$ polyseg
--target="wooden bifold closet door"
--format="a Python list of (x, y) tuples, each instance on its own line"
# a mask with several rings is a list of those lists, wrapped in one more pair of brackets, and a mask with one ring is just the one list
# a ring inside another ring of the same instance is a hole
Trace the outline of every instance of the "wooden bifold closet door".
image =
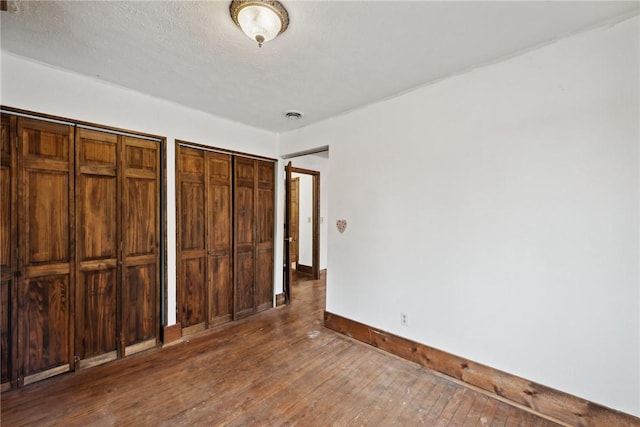
[(273, 306), (274, 174), (274, 162), (252, 159), (225, 153), (214, 152), (192, 145), (177, 144), (177, 176), (178, 279), (177, 283), (178, 317), (184, 336), (235, 319), (242, 318)]
[(18, 381), (26, 384), (73, 369), (74, 311), (72, 305), (75, 281), (74, 187), (74, 128), (68, 125), (18, 118), (19, 153), (18, 164), (18, 229), (20, 233), (18, 240), (18, 269), (20, 276), (18, 291), (18, 348), (20, 377)]
[(121, 244), (122, 250), (121, 260), (122, 266), (121, 335), (120, 340), (124, 357), (156, 346), (158, 342), (159, 321), (160, 315), (158, 303), (160, 284), (160, 148), (157, 142), (123, 135), (122, 140), (122, 240)]
[(159, 279), (159, 187), (159, 150), (156, 142), (99, 131), (79, 128), (77, 132), (76, 147), (77, 272), (76, 280), (76, 355), (80, 369), (124, 356), (156, 345), (158, 310), (157, 298)]
[(189, 334), (231, 320), (233, 311), (231, 241), (232, 190), (231, 185), (231, 155), (211, 152), (178, 145), (178, 193), (179, 267), (178, 294), (179, 320), (184, 334)]
[(234, 317), (239, 319), (273, 307), (274, 220), (274, 193), (275, 167), (273, 162), (240, 157), (235, 157), (234, 162), (235, 177), (234, 182), (234, 216), (235, 298), (235, 308)]
[(79, 128), (77, 137), (76, 164), (77, 248), (76, 281), (76, 352), (80, 368), (115, 359), (118, 355), (117, 335), (118, 331), (117, 301), (120, 286), (119, 243), (121, 239), (121, 216), (119, 215), (121, 203), (121, 193), (118, 189), (119, 139), (117, 135)]
[(0, 293), (0, 340), (1, 390), (3, 391), (15, 385), (17, 372), (16, 367), (15, 352), (17, 343), (16, 302), (17, 244), (17, 211), (16, 207), (17, 199), (17, 187), (14, 175), (16, 168), (17, 155), (15, 155), (16, 145), (16, 118), (3, 115), (1, 119), (0, 162)]
[(2, 114), (2, 187), (1, 286), (2, 312), (0, 316), (3, 388), (21, 386), (61, 373), (98, 364), (157, 345), (159, 325), (160, 206), (159, 202), (160, 146), (157, 142), (41, 120)]

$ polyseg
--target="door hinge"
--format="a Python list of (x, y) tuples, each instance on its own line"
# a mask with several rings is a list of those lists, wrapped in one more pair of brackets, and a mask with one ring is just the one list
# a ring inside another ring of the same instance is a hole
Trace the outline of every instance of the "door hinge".
[(80, 361), (80, 357), (78, 355), (74, 355), (74, 363), (78, 363)]

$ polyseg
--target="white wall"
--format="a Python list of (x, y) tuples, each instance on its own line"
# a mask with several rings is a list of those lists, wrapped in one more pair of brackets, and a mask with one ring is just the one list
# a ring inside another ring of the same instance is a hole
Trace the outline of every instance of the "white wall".
[[(175, 183), (175, 151), (174, 140), (177, 139), (276, 158), (278, 154), (278, 135), (229, 121), (192, 109), (94, 79), (44, 65), (1, 51), (1, 80), (0, 101), (2, 105), (89, 122), (159, 135), (167, 138), (167, 174), (168, 296), (168, 325), (176, 323), (176, 252)], [(275, 277), (276, 292), (282, 292), (282, 226), (276, 228)], [(282, 203), (282, 177), (278, 174), (277, 189), (279, 207)], [(276, 224), (282, 224), (283, 214), (279, 208)], [(279, 163), (277, 167), (282, 170), (283, 164)]]
[[(343, 217), (349, 223), (344, 235), (330, 227), (326, 310), (632, 414), (640, 415), (639, 174), (639, 17), (618, 24), (584, 33), (514, 58), (433, 84), (379, 104), (281, 136), (281, 152), (294, 152), (330, 143), (330, 224)], [(408, 326), (400, 326), (400, 312), (408, 313)]]

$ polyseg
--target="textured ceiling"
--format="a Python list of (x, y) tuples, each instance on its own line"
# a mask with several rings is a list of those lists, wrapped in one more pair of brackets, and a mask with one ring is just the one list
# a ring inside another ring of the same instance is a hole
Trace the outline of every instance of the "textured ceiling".
[[(228, 12), (229, 1), (111, 2), (20, 1), (9, 0), (9, 8), (18, 11), (1, 13), (1, 48), (9, 52), (100, 79), (249, 125), (277, 132), (298, 128), (395, 95), (429, 82), (551, 42), (560, 37), (639, 13), (640, 2), (478, 2), (370, 1), (282, 1), (290, 14), (290, 25), (287, 31), (260, 49), (235, 26)], [(289, 121), (282, 116), (288, 109), (304, 112), (303, 120)]]

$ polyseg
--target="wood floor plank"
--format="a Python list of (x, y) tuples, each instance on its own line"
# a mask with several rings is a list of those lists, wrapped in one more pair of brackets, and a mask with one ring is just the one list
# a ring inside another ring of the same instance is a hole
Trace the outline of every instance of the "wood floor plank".
[(476, 393), (468, 393), (458, 407), (456, 411), (453, 416), (449, 422), (448, 426), (462, 426), (465, 422), (477, 397), (478, 397)]
[(482, 424), (482, 415), (485, 409), (489, 403), (489, 398), (485, 396), (477, 394), (475, 398), (474, 402), (468, 414), (467, 415), (466, 419), (462, 425), (464, 427), (472, 427), (477, 425), (478, 419)]
[(499, 402), (497, 406), (496, 410), (491, 421), (491, 427), (502, 427), (506, 426), (507, 418), (508, 418), (511, 407), (500, 403)]
[[(416, 381), (412, 382), (409, 379), (398, 383), (398, 389), (397, 393), (393, 393), (396, 397), (397, 401), (397, 405), (386, 411), (386, 415), (381, 420), (388, 425), (407, 425), (402, 422), (403, 414), (407, 414), (411, 412), (415, 413), (416, 409), (415, 402), (427, 393), (431, 389), (436, 385), (429, 381), (423, 381), (426, 379), (421, 375), (416, 375)], [(412, 372), (408, 374), (414, 375)]]
[[(387, 408), (387, 411), (378, 418), (381, 425), (394, 425), (400, 418), (400, 414), (407, 408), (418, 393), (419, 384), (424, 376), (418, 375), (410, 371), (405, 371), (405, 375), (401, 376), (388, 371), (382, 373), (379, 381), (369, 390), (369, 403), (365, 405), (354, 405), (350, 412), (345, 416), (354, 422), (346, 425), (359, 425), (358, 420), (363, 419), (368, 415), (375, 418), (375, 412), (372, 412), (373, 405), (380, 407), (385, 406), (380, 400), (385, 399), (391, 403), (396, 399), (396, 404)], [(344, 425), (341, 419), (336, 419), (337, 423)]]
[(464, 400), (465, 394), (467, 390), (462, 388), (458, 388), (453, 391), (453, 394), (449, 396), (445, 406), (436, 421), (435, 426), (441, 426), (443, 427), (449, 425), (452, 418)]
[(2, 393), (0, 418), (3, 426), (47, 426), (51, 425), (108, 426), (118, 425), (155, 426), (314, 426), (502, 426), (509, 425), (550, 427), (554, 424), (436, 375), (425, 368), (350, 339), (323, 327), (325, 292), (324, 281), (296, 281), (292, 286), (292, 304), (191, 336), (169, 347), (152, 350), (82, 371), (59, 376), (15, 390)]
[(408, 388), (408, 394), (412, 394), (400, 413), (394, 416), (391, 414), (384, 420), (390, 425), (400, 427), (408, 425), (415, 425), (420, 423), (421, 417), (425, 412), (423, 405), (426, 400), (426, 396), (430, 396), (437, 386), (440, 379), (438, 377), (424, 376), (416, 373), (417, 380), (413, 387)]

